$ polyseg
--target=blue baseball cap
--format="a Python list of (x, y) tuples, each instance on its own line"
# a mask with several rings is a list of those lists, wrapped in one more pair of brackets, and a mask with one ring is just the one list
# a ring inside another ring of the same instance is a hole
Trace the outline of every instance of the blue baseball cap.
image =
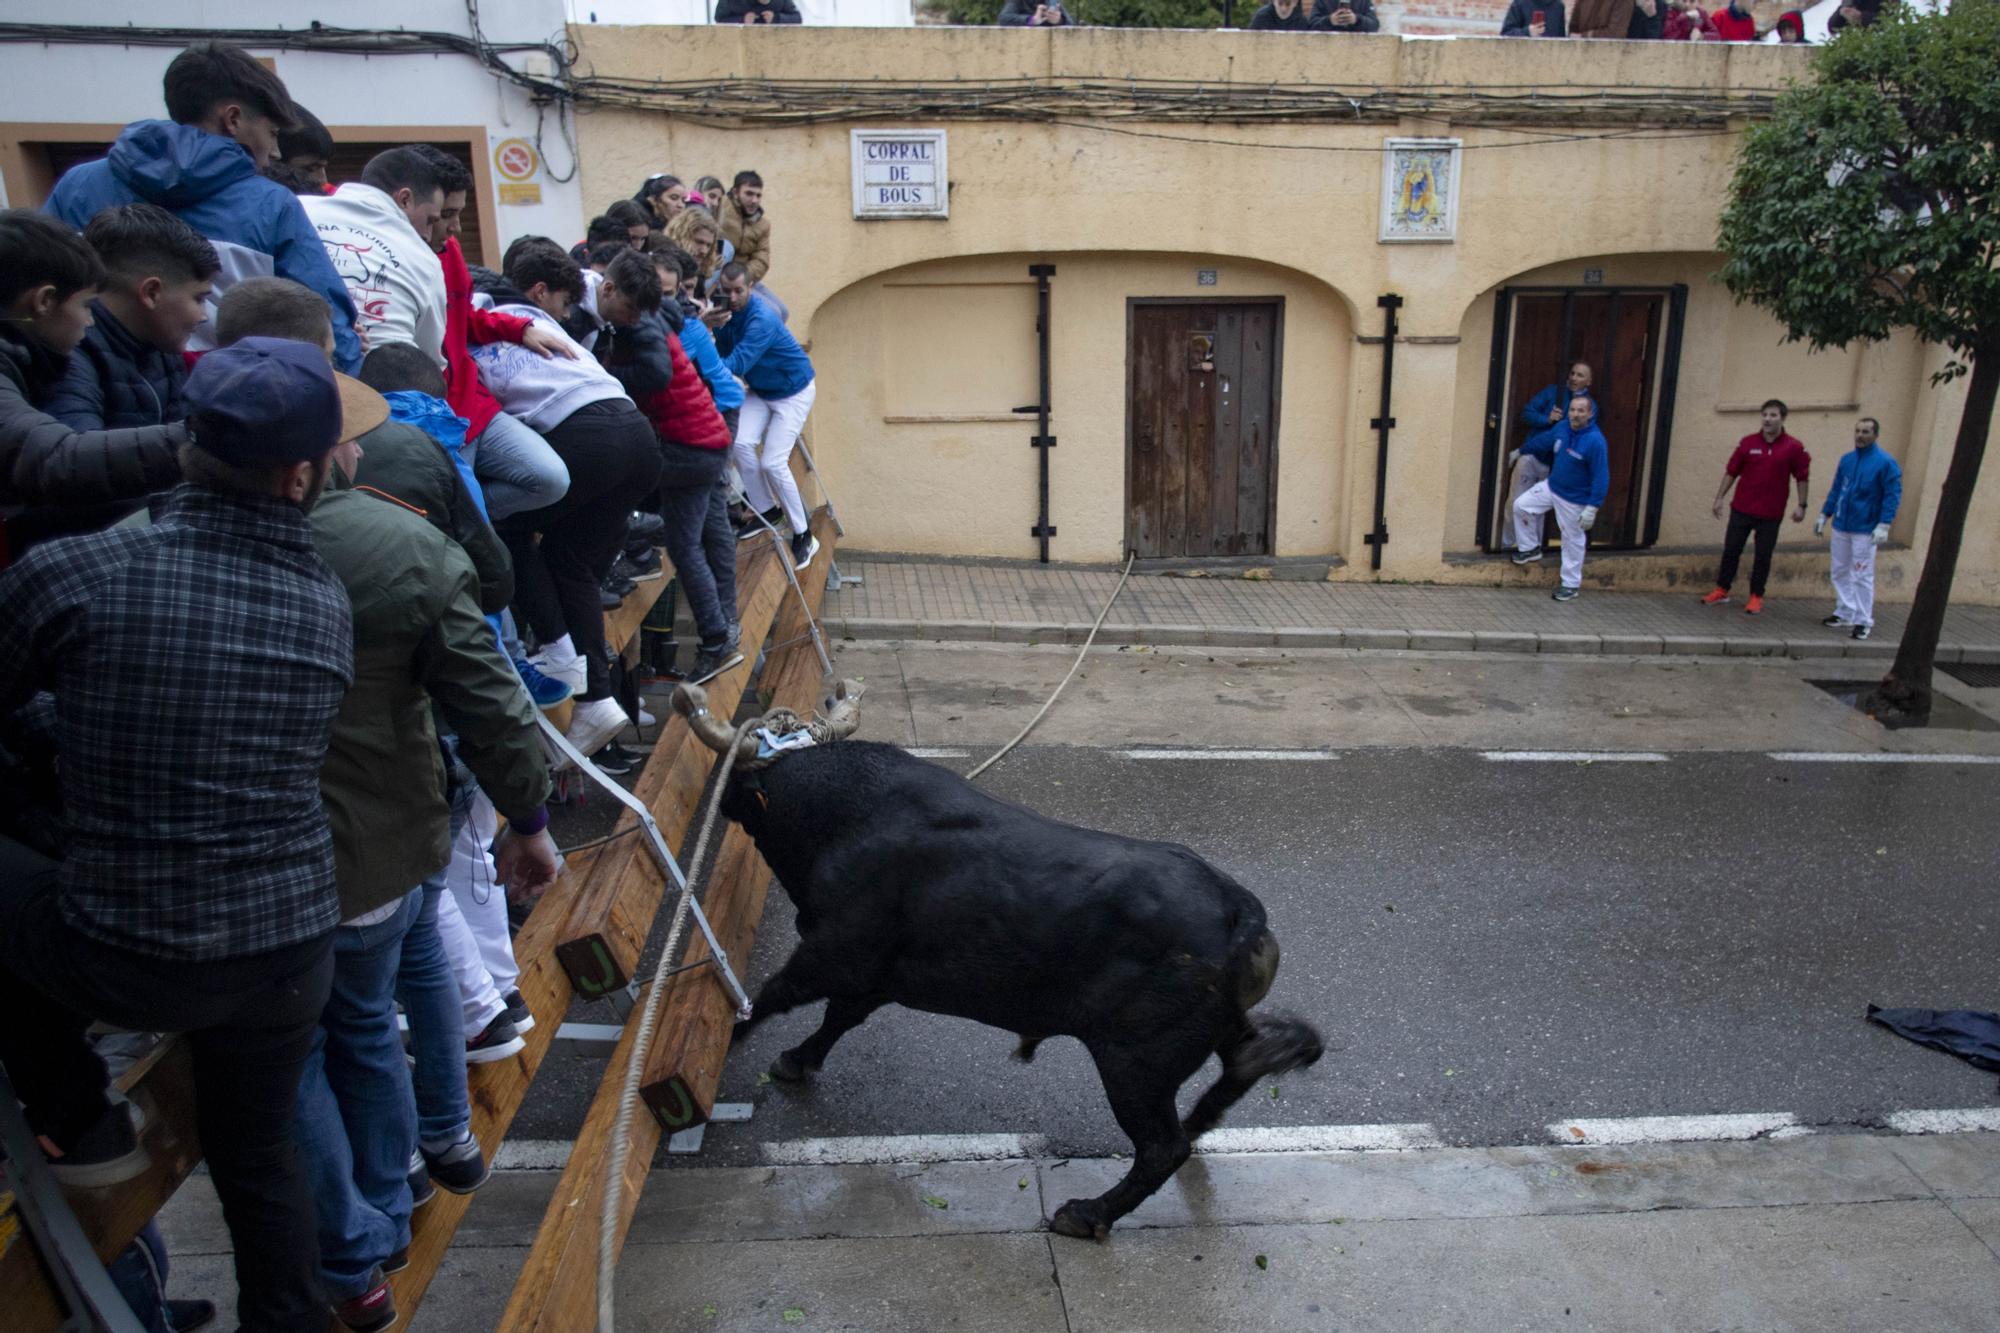
[(239, 467), (281, 465), (317, 459), (341, 443), (372, 430), (388, 418), (388, 404), (370, 388), (333, 371), (321, 347), (289, 339), (248, 337), (202, 356), (187, 380), (183, 396), (189, 410), (191, 442), (224, 462)]

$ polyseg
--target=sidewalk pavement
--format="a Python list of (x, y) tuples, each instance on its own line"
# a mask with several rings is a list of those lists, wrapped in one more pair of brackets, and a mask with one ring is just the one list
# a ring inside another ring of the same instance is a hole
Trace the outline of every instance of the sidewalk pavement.
[[(1034, 1159), (659, 1170), (649, 1180), (619, 1264), (618, 1327), (636, 1330), (865, 1330), (869, 1333), (1072, 1333), (1403, 1329), (1780, 1330), (1992, 1330), (2000, 1274), (2000, 1134), (1808, 1134), (1743, 1142), (1199, 1155), (1100, 1245), (1050, 1235), (1045, 1220), (1070, 1195), (1101, 1192), (1128, 1164), (1113, 1160)], [(438, 1281), (410, 1326), (418, 1333), (482, 1333), (495, 1327), (559, 1172), (499, 1171), (477, 1196)], [(164, 1215), (179, 1293), (229, 1297), (226, 1238), (205, 1176), (196, 1176)]]
[[(1701, 607), (1697, 595), (1586, 590), (1574, 603), (1555, 603), (1547, 590), (1133, 575), (1097, 635), (1100, 643), (1574, 653), (1891, 658), (1907, 617), (1908, 605), (1879, 605), (1873, 638), (1863, 643), (1818, 623), (1832, 608), (1832, 600), (1774, 600), (1760, 617), (1744, 615), (1742, 596), (1722, 607)], [(863, 560), (841, 563), (841, 573), (864, 581), (827, 594), (822, 618), (834, 635), (856, 638), (1081, 642), (1118, 582), (1117, 571), (997, 564)], [(1948, 611), (1938, 662), (2000, 663), (2000, 607), (1954, 606)]]

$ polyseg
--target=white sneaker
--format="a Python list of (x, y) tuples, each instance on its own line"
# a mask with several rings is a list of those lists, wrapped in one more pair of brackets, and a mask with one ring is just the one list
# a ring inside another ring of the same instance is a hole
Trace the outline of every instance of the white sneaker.
[(591, 756), (628, 726), (630, 719), (615, 698), (606, 698), (581, 702), (575, 705), (571, 722), (565, 738), (582, 754)]
[(638, 724), (643, 727), (650, 727), (656, 725), (657, 719), (643, 704), (639, 707)]
[(561, 681), (570, 686), (574, 694), (581, 694), (587, 687), (587, 665), (582, 655), (573, 652), (566, 658), (557, 659), (545, 650), (526, 659), (544, 675)]

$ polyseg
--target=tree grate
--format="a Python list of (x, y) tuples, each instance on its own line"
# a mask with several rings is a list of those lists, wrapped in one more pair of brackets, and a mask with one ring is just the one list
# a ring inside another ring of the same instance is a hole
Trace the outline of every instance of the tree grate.
[(2000, 688), (2000, 664), (1944, 664), (1939, 668), (1962, 683), (1974, 688)]

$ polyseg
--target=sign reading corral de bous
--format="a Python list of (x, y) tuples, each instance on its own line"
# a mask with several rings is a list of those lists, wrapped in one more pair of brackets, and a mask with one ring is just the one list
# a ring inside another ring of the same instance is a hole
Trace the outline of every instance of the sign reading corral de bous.
[(896, 129), (855, 129), (850, 132), (853, 212), (855, 219), (894, 218), (948, 218), (947, 135), (946, 130)]

